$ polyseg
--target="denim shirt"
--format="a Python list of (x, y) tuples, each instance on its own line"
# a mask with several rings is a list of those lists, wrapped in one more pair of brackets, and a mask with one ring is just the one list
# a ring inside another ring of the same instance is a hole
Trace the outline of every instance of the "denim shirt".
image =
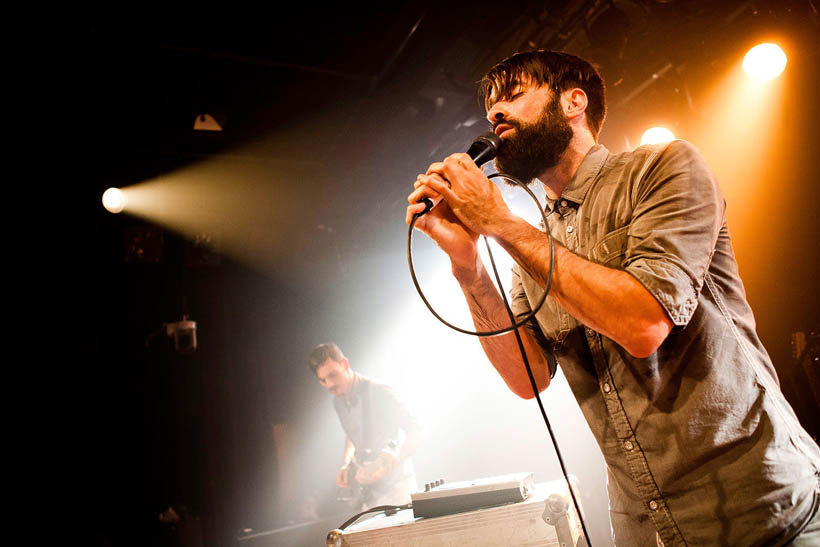
[[(752, 545), (781, 543), (796, 533), (807, 521), (817, 503), (820, 449), (800, 425), (782, 394), (773, 365), (759, 339), (736, 264), (726, 222), (724, 197), (703, 158), (688, 142), (676, 141), (666, 145), (642, 146), (632, 152), (612, 155), (600, 144), (591, 149), (559, 200), (548, 200), (549, 228), (557, 242), (587, 260), (630, 273), (657, 299), (675, 325), (657, 352), (646, 358), (635, 358), (612, 340), (581, 324), (549, 295), (530, 330), (545, 348), (552, 349), (607, 462), (611, 520), (617, 545), (651, 545), (659, 537), (665, 546), (695, 544)], [(515, 314), (526, 315), (544, 290), (525, 272), (515, 265), (511, 293)]]

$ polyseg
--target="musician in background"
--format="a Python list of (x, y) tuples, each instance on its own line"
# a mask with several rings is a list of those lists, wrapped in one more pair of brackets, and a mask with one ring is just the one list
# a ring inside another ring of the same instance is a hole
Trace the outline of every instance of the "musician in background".
[(383, 505), (399, 505), (409, 503), (411, 493), (416, 491), (415, 473), (410, 457), (421, 443), (423, 434), (421, 424), (391, 387), (374, 381), (355, 372), (336, 343), (326, 343), (316, 347), (311, 354), (308, 364), (322, 386), (334, 395), (334, 406), (346, 435), (343, 463), (337, 474), (337, 485), (345, 491), (344, 499), (351, 502), (356, 510)]

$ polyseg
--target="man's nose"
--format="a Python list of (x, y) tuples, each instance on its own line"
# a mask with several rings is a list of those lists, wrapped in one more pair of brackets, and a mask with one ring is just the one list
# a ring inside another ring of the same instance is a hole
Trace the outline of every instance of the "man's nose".
[(490, 109), (487, 114), (487, 118), (490, 123), (494, 125), (498, 123), (502, 120), (507, 117), (508, 111), (506, 107), (506, 103), (503, 101), (499, 101), (494, 104)]

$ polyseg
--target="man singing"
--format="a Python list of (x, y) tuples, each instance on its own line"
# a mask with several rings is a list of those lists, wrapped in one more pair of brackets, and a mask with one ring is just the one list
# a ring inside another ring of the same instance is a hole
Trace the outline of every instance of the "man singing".
[(410, 502), (410, 494), (416, 491), (415, 473), (410, 457), (422, 442), (422, 425), (390, 386), (376, 382), (355, 372), (338, 346), (332, 343), (318, 345), (310, 355), (309, 365), (322, 386), (334, 395), (334, 406), (346, 435), (343, 463), (337, 475), (337, 485), (351, 493), (349, 499), (355, 510), (384, 505), (402, 505)]
[[(510, 212), (497, 188), (465, 154), (453, 154), (418, 176), (408, 200), (407, 222), (424, 209), (421, 199), (443, 197), (443, 201), (414, 224), (446, 251), (479, 331), (509, 327), (509, 316), (477, 252), (477, 235), (492, 237), (515, 259), (511, 299), (517, 317), (527, 314), (543, 292), (554, 257), (550, 295), (527, 329), (520, 329), (539, 391), (550, 385), (547, 353), (553, 351), (607, 462), (611, 520), (617, 545), (637, 545), (817, 545), (819, 541), (820, 449), (802, 428), (781, 392), (773, 365), (759, 339), (736, 264), (727, 227), (724, 198), (712, 173), (697, 150), (684, 141), (641, 147), (629, 153), (611, 154), (596, 141), (606, 113), (604, 82), (594, 67), (580, 58), (561, 52), (538, 51), (516, 54), (493, 67), (480, 83), (488, 119), (502, 142), (495, 164), (499, 170), (528, 183), (537, 178), (546, 190), (549, 228), (557, 243), (551, 258), (548, 235)], [(513, 334), (479, 339), (488, 358), (513, 392), (527, 399), (534, 395)]]

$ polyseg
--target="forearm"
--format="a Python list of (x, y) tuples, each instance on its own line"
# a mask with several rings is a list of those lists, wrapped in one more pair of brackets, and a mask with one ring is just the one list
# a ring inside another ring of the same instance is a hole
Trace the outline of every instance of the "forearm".
[(353, 460), (355, 452), (355, 447), (350, 439), (346, 437), (344, 452), (343, 457), (343, 464), (346, 465), (350, 463)]
[[(613, 269), (588, 261), (556, 243), (553, 275), (550, 293), (567, 312), (588, 327), (612, 339), (635, 357), (645, 357), (653, 353), (671, 330), (672, 323), (661, 306), (640, 282), (626, 271)], [(543, 287), (548, 279), (550, 265), (549, 236), (515, 216), (515, 220), (504, 223), (494, 236), (520, 266)]]
[[(497, 330), (511, 326), (510, 318), (500, 294), (492, 282), (480, 259), (476, 258), (474, 269), (453, 268), (453, 273), (461, 286), (477, 331)], [(512, 392), (523, 398), (532, 398), (534, 394), (514, 333), (510, 332), (504, 335), (488, 337), (479, 337), (483, 350), (494, 367)], [(543, 391), (549, 384), (550, 377), (548, 364), (542, 350), (526, 327), (518, 329), (539, 391)]]

